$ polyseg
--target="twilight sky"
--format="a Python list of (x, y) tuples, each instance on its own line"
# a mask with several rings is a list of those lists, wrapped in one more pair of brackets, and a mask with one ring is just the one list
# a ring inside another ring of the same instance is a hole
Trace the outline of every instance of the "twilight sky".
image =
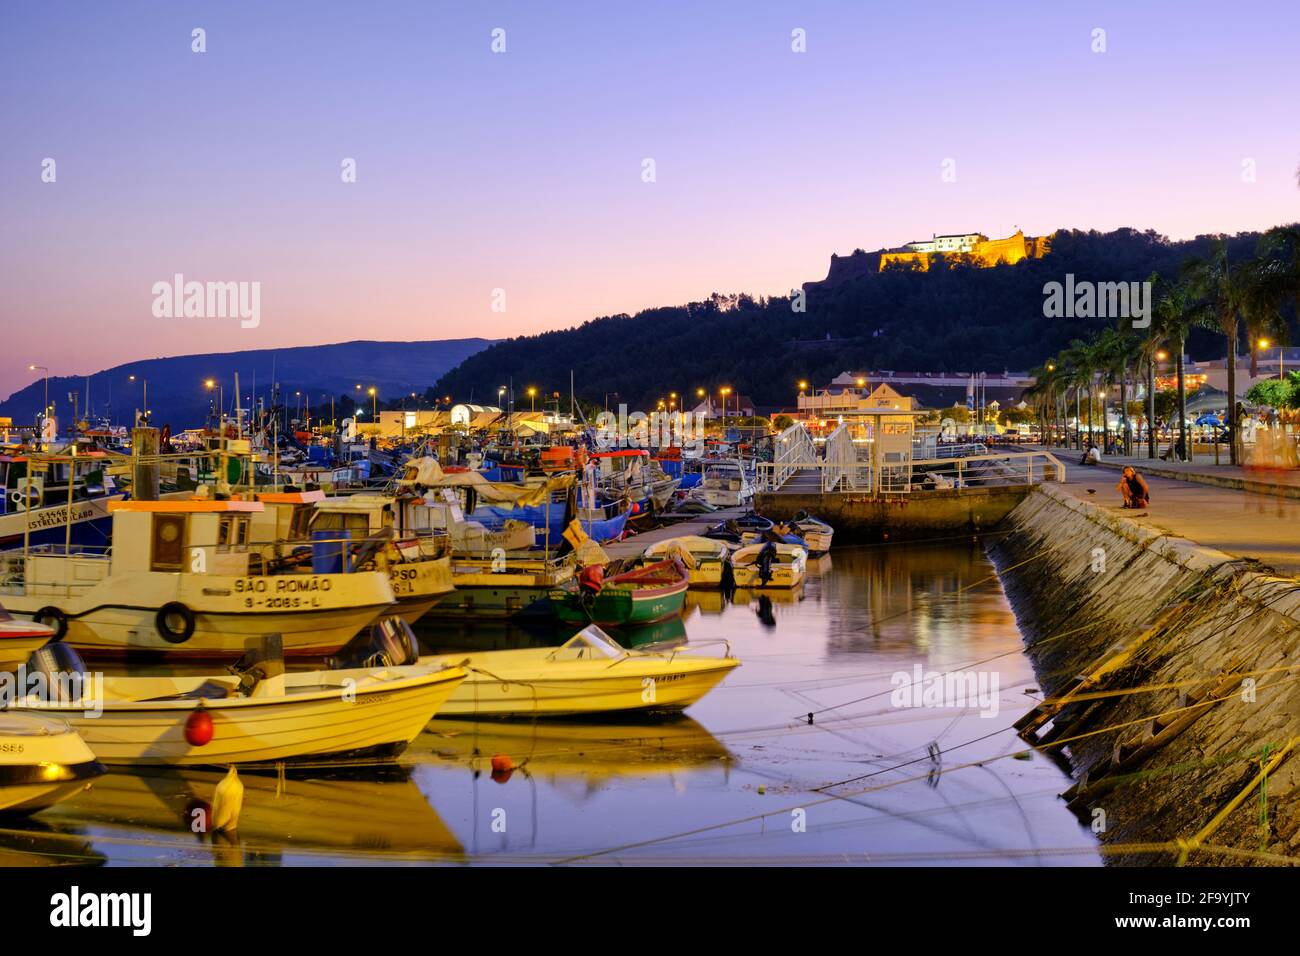
[[(1300, 115), (1294, 77), (1300, 22), (1296, 0), (1061, 4), (960, 2), (460, 3), (438, 2), (82, 2), (0, 5), (0, 396), (33, 381), (29, 362), (74, 375), (145, 357), (343, 341), (513, 335), (567, 326), (595, 316), (703, 298), (715, 291), (776, 294), (825, 275), (830, 257), (948, 232), (1041, 233), (1058, 228), (1153, 228), (1174, 237), (1262, 228), (1300, 218)], [(151, 286), (180, 272), (189, 280), (261, 282), (261, 325), (243, 330), (237, 318), (155, 319)], [(193, 28), (206, 29), (207, 53), (191, 52)], [(807, 53), (791, 52), (793, 29), (806, 30)], [(356, 159), (356, 183), (340, 181), (344, 159)], [(506, 53), (492, 53), (492, 30), (505, 29)], [(1105, 29), (1106, 53), (1093, 53), (1093, 29)], [(956, 182), (941, 181), (943, 160), (955, 160)], [(56, 182), (42, 182), (44, 159), (55, 159)], [(506, 312), (492, 311), (496, 288), (505, 289)], [(654, 159), (656, 181), (642, 181), (644, 159)], [(1253, 160), (1256, 182), (1243, 182), (1243, 160)]]

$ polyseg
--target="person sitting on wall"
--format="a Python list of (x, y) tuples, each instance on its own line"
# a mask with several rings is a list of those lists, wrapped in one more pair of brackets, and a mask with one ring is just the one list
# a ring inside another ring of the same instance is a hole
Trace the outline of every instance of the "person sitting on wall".
[(1080, 462), (1081, 465), (1096, 465), (1100, 464), (1101, 458), (1101, 453), (1094, 441), (1088, 448)]
[(1123, 498), (1123, 508), (1136, 509), (1149, 507), (1150, 491), (1149, 486), (1133, 467), (1127, 466), (1123, 470), (1121, 479), (1117, 487)]

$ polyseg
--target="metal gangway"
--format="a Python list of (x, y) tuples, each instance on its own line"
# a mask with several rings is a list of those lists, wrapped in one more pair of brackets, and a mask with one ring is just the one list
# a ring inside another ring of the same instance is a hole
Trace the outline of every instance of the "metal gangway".
[(874, 496), (904, 495), (922, 491), (1033, 485), (1045, 481), (1065, 481), (1065, 465), (1048, 451), (991, 452), (974, 443), (959, 450), (972, 453), (953, 455), (954, 449), (945, 449), (938, 457), (919, 459), (906, 456), (875, 461), (871, 440), (855, 440), (848, 426), (842, 423), (830, 434), (821, 450), (801, 424), (794, 424), (778, 436), (774, 461), (758, 464), (757, 489), (760, 493), (813, 494), (858, 494)]

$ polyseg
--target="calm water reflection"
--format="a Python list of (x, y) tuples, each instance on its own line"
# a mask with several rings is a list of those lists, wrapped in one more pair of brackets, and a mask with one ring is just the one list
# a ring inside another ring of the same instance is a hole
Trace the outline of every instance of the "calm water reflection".
[[(717, 594), (693, 592), (684, 619), (626, 638), (629, 643), (726, 641), (745, 665), (681, 719), (666, 721), (433, 721), (394, 768), (308, 769), (282, 776), (243, 774), (248, 789), (238, 837), (214, 839), (189, 832), (193, 809), (211, 798), (219, 773), (191, 770), (103, 777), (92, 790), (23, 824), (4, 823), (0, 835), (0, 864), (88, 862), (240, 865), (351, 862), (718, 862), (1096, 864), (1095, 841), (1056, 798), (1069, 782), (1049, 760), (1011, 758), (1025, 749), (1007, 728), (1032, 702), (1026, 691), (1036, 686), (1009, 608), (978, 544), (845, 549), (815, 563), (802, 589), (793, 593), (738, 592), (730, 603)], [(893, 706), (891, 676), (966, 668), (997, 684), (997, 692), (979, 708)], [(488, 624), (425, 627), (421, 638), (435, 648), (501, 648), (560, 642), (565, 633)], [(514, 769), (493, 771), (492, 756), (507, 755)]]

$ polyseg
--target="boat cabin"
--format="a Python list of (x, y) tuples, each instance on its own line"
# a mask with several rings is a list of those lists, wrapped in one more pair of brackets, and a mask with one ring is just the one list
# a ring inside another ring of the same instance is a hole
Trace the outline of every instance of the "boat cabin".
[(265, 515), (265, 506), (259, 501), (194, 499), (179, 501), (120, 501), (109, 504), (113, 520), (112, 572), (178, 572), (246, 575), (251, 573), (248, 546), (253, 540), (253, 522)]

